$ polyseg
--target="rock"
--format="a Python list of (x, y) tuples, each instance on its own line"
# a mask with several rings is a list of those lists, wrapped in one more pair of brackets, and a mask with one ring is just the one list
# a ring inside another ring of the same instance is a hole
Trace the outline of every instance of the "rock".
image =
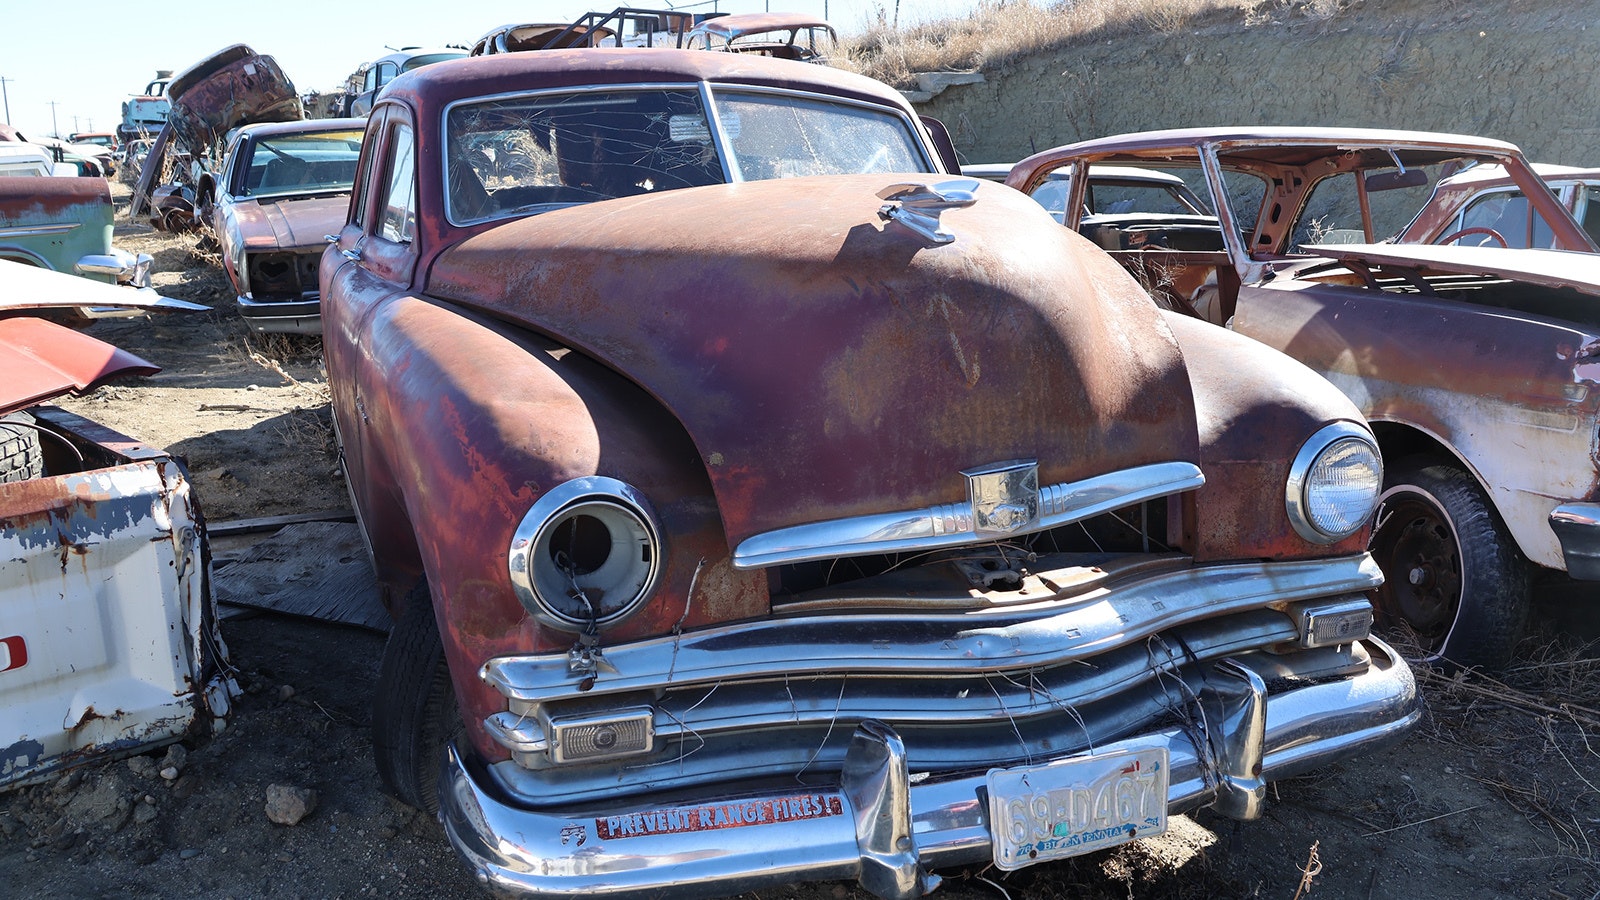
[(200, 855), (201, 850), (194, 848), (186, 848), (179, 852), (180, 859), (187, 860), (192, 859)]
[(280, 701), (286, 701), (293, 697), (295, 693), (293, 686), (286, 684), (278, 686), (277, 692), (277, 696)]
[(161, 777), (168, 781), (175, 781), (179, 776), (179, 770), (175, 767), (169, 766), (162, 769), (160, 772)]
[(173, 744), (168, 746), (167, 750), (160, 763), (163, 777), (167, 777), (164, 770), (171, 768), (181, 772), (187, 764), (187, 750), (180, 744)]
[(187, 799), (197, 791), (201, 780), (192, 773), (180, 776), (172, 787), (172, 794), (179, 799)]
[(266, 790), (266, 814), (270, 821), (281, 825), (294, 826), (315, 810), (318, 798), (317, 792), (313, 789), (281, 784), (270, 784)]
[(127, 760), (127, 766), (134, 775), (141, 778), (149, 778), (155, 776), (159, 768), (156, 761), (147, 756), (140, 755), (131, 757)]
[(137, 825), (147, 824), (158, 817), (159, 812), (153, 805), (142, 803), (136, 805), (132, 815), (133, 822)]

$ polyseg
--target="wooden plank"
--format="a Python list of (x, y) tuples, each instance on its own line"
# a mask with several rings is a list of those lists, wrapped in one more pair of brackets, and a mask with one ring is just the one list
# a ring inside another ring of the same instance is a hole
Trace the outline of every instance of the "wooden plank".
[(310, 522), (355, 522), (354, 511), (343, 509), (291, 514), (208, 523), (207, 532), (212, 536), (230, 536), (276, 530), (288, 525)]
[(352, 625), (386, 633), (390, 627), (357, 525), (331, 522), (306, 522), (288, 525), (242, 552), (234, 561), (218, 566), (212, 579), (217, 601), (225, 606), (245, 607)]

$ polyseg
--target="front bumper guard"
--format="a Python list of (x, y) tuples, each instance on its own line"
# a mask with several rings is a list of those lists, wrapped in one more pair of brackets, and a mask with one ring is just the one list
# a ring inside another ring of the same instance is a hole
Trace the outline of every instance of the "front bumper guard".
[(1600, 503), (1574, 502), (1557, 506), (1550, 515), (1549, 524), (1560, 543), (1568, 576), (1578, 581), (1600, 581)]
[[(985, 774), (914, 782), (898, 734), (881, 722), (865, 721), (856, 730), (836, 786), (780, 790), (664, 809), (657, 805), (597, 807), (560, 813), (522, 810), (501, 800), (484, 772), (450, 748), (440, 783), (442, 821), (451, 842), (489, 889), (513, 897), (691, 898), (732, 894), (795, 881), (856, 879), (868, 890), (889, 900), (912, 900), (940, 883), (931, 868), (987, 862), (991, 856)], [(1372, 665), (1358, 677), (1291, 688), (1268, 698), (1261, 676), (1235, 659), (1218, 663), (1196, 701), (1209, 728), (1156, 730), (1095, 748), (1097, 753), (1165, 747), (1170, 756), (1169, 810), (1175, 814), (1211, 803), (1223, 815), (1246, 820), (1261, 815), (1267, 783), (1382, 748), (1399, 740), (1421, 715), (1414, 679), (1406, 663), (1382, 641), (1366, 639)], [(732, 824), (719, 818), (712, 826), (691, 827), (689, 810), (734, 810)], [(746, 822), (737, 822), (739, 809), (754, 811)]]

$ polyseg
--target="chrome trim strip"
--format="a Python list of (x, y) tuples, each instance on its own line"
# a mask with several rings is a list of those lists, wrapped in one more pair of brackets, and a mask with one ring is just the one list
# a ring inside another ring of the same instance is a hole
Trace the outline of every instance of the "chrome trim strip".
[(0, 238), (9, 238), (41, 236), (64, 234), (80, 227), (80, 223), (64, 223), (66, 224), (42, 225), (29, 225), (5, 227), (0, 227)]
[[(1367, 553), (1346, 557), (1288, 562), (1219, 564), (1159, 572), (1130, 583), (1115, 583), (1061, 600), (1045, 599), (1025, 606), (978, 612), (941, 613), (929, 612), (813, 616), (753, 621), (603, 648), (609, 668), (599, 671), (582, 693), (590, 697), (613, 692), (736, 680), (779, 679), (817, 674), (955, 676), (1025, 670), (1084, 660), (1181, 624), (1276, 604), (1362, 592), (1382, 584), (1382, 572)], [(479, 675), (509, 699), (533, 704), (578, 694), (580, 679), (569, 672), (567, 653), (492, 658)]]
[[(735, 569), (749, 569), (858, 555), (935, 550), (994, 539), (976, 532), (970, 501), (800, 525), (754, 535), (741, 542), (731, 558)], [(1049, 485), (1039, 489), (1039, 519), (1031, 526), (1012, 535), (1045, 530), (1147, 500), (1198, 488), (1206, 481), (1199, 467), (1189, 462), (1164, 462), (1122, 470), (1074, 482)]]
[[(743, 827), (677, 830), (659, 828), (602, 841), (599, 826), (609, 821), (641, 823), (670, 802), (570, 806), (548, 814), (520, 809), (502, 800), (481, 768), (450, 748), (440, 777), (441, 815), (448, 838), (483, 883), (496, 893), (553, 898), (681, 898), (738, 893), (764, 886), (806, 880), (866, 878), (881, 892), (886, 880), (869, 874), (870, 859), (881, 859), (876, 842), (858, 839), (856, 800), (872, 793), (862, 789), (862, 779), (903, 777), (907, 773), (851, 772), (852, 781), (810, 789), (796, 785), (779, 793), (731, 796), (709, 792), (679, 801), (688, 806), (772, 802), (800, 793), (817, 798), (822, 815)], [(1290, 689), (1267, 698), (1260, 753), (1262, 779), (1279, 779), (1386, 747), (1398, 741), (1420, 716), (1415, 682), (1408, 666), (1381, 641), (1368, 640), (1374, 661), (1362, 675)], [(909, 785), (910, 839), (902, 849), (927, 868), (986, 862), (992, 853), (983, 772), (947, 780), (929, 779)], [(1166, 746), (1170, 759), (1169, 811), (1179, 813), (1216, 800), (1214, 765), (1183, 728), (1148, 731), (1095, 749), (1098, 753)], [(904, 758), (892, 753), (884, 755), (886, 766)]]

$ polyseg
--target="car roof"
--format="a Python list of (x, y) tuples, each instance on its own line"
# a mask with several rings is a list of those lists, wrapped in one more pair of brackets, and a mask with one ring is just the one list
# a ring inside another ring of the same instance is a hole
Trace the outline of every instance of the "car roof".
[(1067, 146), (1082, 149), (1137, 149), (1215, 144), (1269, 145), (1292, 144), (1368, 147), (1398, 144), (1447, 149), (1475, 149), (1498, 153), (1521, 153), (1517, 145), (1484, 137), (1457, 134), (1387, 129), (1277, 126), (1170, 129), (1131, 133), (1083, 141)]
[(455, 54), (463, 57), (468, 54), (468, 50), (456, 47), (410, 47), (384, 55), (368, 65), (375, 65), (385, 62), (392, 62), (402, 68), (406, 62), (418, 57), (442, 54)]
[(251, 124), (242, 127), (239, 133), (241, 137), (248, 136), (257, 138), (293, 134), (304, 134), (351, 130), (364, 131), (368, 121), (365, 117), (349, 118), (320, 119)]
[[(1137, 181), (1177, 186), (1186, 184), (1181, 177), (1165, 172), (1133, 166), (1095, 164), (1090, 166), (1090, 179)], [(1001, 181), (1008, 175), (1013, 165), (1009, 163), (980, 163), (963, 165), (961, 169), (963, 175)], [(1051, 177), (1065, 177), (1053, 172)]]
[[(1503, 166), (1496, 164), (1486, 164), (1473, 167), (1443, 180), (1440, 186), (1461, 187), (1489, 187), (1514, 184)], [(1600, 168), (1585, 168), (1543, 163), (1532, 163), (1532, 167), (1536, 174), (1548, 182), (1593, 181), (1600, 180)]]
[(817, 90), (895, 107), (914, 115), (900, 92), (870, 78), (834, 68), (744, 54), (711, 53), (694, 50), (639, 48), (599, 48), (498, 54), (445, 61), (403, 74), (384, 88), (382, 102), (399, 101), (416, 107), (437, 108), (459, 100), (546, 89), (588, 86), (722, 82), (803, 90)]
[(781, 12), (767, 12), (721, 16), (703, 21), (689, 32), (715, 35), (730, 41), (742, 35), (772, 31), (805, 28), (824, 28), (832, 35), (834, 29), (826, 20), (805, 14)]

